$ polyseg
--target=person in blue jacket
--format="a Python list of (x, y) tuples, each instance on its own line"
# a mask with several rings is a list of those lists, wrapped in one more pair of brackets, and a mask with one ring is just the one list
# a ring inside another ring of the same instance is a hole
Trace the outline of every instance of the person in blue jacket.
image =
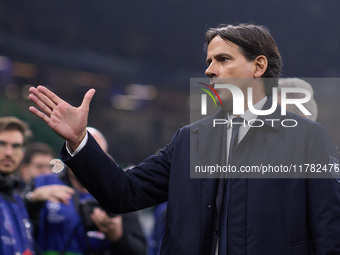
[[(35, 236), (39, 248), (42, 253), (47, 255), (52, 254), (69, 254), (124, 255), (146, 255), (146, 244), (145, 237), (138, 219), (138, 215), (134, 212), (122, 215), (110, 215), (101, 208), (93, 197), (81, 184), (69, 169), (66, 167), (60, 174), (54, 174), (42, 175), (34, 178), (33, 188), (26, 197), (30, 197), (26, 201), (28, 209), (35, 226)], [(106, 152), (107, 150), (107, 142), (103, 135), (97, 129), (91, 128), (87, 128)]]
[(1, 117), (0, 120), (0, 254), (13, 255), (11, 254), (30, 255), (35, 254), (31, 223), (29, 219), (27, 211), (20, 196), (14, 193), (16, 186), (16, 182), (13, 175), (19, 166), (24, 155), (24, 148), (31, 133), (26, 123), (14, 117)]
[(153, 228), (149, 239), (148, 251), (148, 255), (159, 255), (161, 246), (162, 240), (163, 239), (166, 227), (166, 220), (167, 204), (168, 203), (164, 202), (154, 207), (155, 208), (153, 213), (154, 223)]
[[(275, 41), (266, 28), (254, 24), (237, 24), (211, 28), (206, 33), (207, 54), (205, 74), (210, 78), (209, 90), (215, 89), (221, 109), (211, 116), (179, 129), (170, 142), (156, 155), (150, 156), (140, 164), (125, 172), (102, 151), (94, 139), (86, 130), (89, 106), (96, 90), (91, 89), (85, 94), (82, 104), (76, 109), (43, 86), (31, 87), (29, 97), (41, 110), (30, 106), (31, 111), (47, 123), (55, 132), (66, 140), (61, 153), (62, 160), (69, 166), (77, 177), (102, 206), (113, 213), (132, 211), (168, 201), (166, 227), (160, 254), (175, 255), (197, 254), (202, 255), (319, 255), (340, 254), (340, 186), (338, 153), (332, 139), (321, 125), (306, 118), (289, 112), (282, 114), (275, 92), (282, 65), (282, 61)], [(276, 170), (267, 175), (263, 175), (255, 170), (261, 167)], [(212, 178), (210, 172), (204, 171), (204, 167), (221, 171)], [(227, 120), (233, 125), (215, 125), (217, 120)], [(197, 168), (203, 170), (200, 176), (190, 177)], [(224, 88), (226, 84), (239, 94), (234, 98), (230, 89)], [(242, 124), (237, 133), (235, 117)], [(232, 166), (226, 177), (222, 170)], [(280, 167), (286, 171), (290, 166), (293, 172), (280, 172)], [(243, 106), (245, 111), (234, 112)], [(315, 171), (320, 165), (324, 171)]]

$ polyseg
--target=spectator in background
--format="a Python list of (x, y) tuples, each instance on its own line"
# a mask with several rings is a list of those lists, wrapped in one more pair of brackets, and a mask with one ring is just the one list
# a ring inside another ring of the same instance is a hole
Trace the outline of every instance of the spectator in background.
[(18, 168), (24, 156), (24, 148), (31, 133), (26, 123), (14, 117), (1, 117), (0, 120), (0, 238), (0, 253), (5, 255), (20, 254), (29, 255), (34, 254), (34, 244), (31, 229), (31, 224), (24, 204), (21, 198), (13, 193), (17, 182), (14, 179), (14, 173)]
[[(121, 254), (132, 255), (142, 255), (146, 254), (146, 242), (136, 213), (132, 213), (120, 215), (108, 215), (104, 210), (100, 209), (96, 201), (80, 183), (74, 175), (69, 169), (65, 169), (59, 176), (55, 175), (48, 175), (40, 176), (34, 179), (35, 188), (28, 197), (27, 204), (31, 215), (34, 220), (37, 231), (35, 235), (38, 244), (42, 252), (54, 252), (59, 253), (68, 252), (76, 254), (108, 254), (117, 255)], [(97, 130), (93, 128), (86, 128), (97, 140), (105, 152), (108, 148), (106, 138)]]
[[(314, 121), (316, 121), (318, 112), (318, 109), (317, 104), (314, 98), (314, 92), (312, 86), (307, 82), (301, 79), (297, 78), (280, 78), (278, 84), (278, 101), (281, 105), (281, 89), (284, 87), (290, 87), (303, 88), (308, 90), (311, 94), (311, 99), (307, 102), (303, 104), (306, 108), (312, 115), (307, 115), (309, 116), (304, 115), (294, 104), (287, 104), (287, 108), (286, 110), (293, 113), (298, 114)], [(304, 97), (304, 95), (300, 93), (287, 93), (287, 98), (300, 98)]]
[(148, 253), (148, 255), (159, 255), (160, 253), (161, 244), (164, 237), (166, 226), (167, 205), (167, 201), (157, 205), (153, 213), (154, 220), (154, 224), (153, 228), (149, 242)]
[(40, 175), (51, 174), (51, 166), (50, 161), (54, 158), (54, 154), (53, 150), (48, 144), (36, 142), (31, 144), (27, 146), (23, 160), (19, 171), (18, 172), (18, 176), (21, 182), (22, 182), (20, 186), (20, 190), (25, 191), (25, 187), (32, 181), (32, 179)]

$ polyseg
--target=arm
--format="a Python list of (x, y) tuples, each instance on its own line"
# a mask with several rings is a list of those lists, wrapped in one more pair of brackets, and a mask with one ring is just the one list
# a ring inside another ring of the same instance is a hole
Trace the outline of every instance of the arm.
[(96, 142), (94, 138), (89, 133), (88, 141), (83, 149), (73, 157), (68, 154), (64, 145), (61, 155), (62, 159), (76, 175), (78, 179), (106, 210), (115, 213), (123, 213), (141, 209), (158, 203), (163, 202), (167, 199), (167, 193), (171, 158), (172, 144), (167, 145), (164, 150), (157, 155), (152, 156), (143, 161), (141, 164), (125, 172), (111, 160)]

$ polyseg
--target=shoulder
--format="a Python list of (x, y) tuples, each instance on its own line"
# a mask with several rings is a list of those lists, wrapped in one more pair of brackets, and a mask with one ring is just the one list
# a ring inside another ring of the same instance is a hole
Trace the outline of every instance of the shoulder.
[(330, 140), (330, 137), (326, 129), (319, 123), (301, 116), (293, 113), (287, 112), (287, 116), (283, 119), (287, 121), (292, 120), (294, 120), (297, 126), (293, 128), (295, 132), (303, 133), (308, 137), (320, 136), (329, 138)]
[(301, 116), (291, 113), (287, 113), (286, 119), (293, 119), (297, 122), (297, 126), (293, 128), (285, 128), (294, 134), (292, 137), (297, 140), (303, 139), (304, 144), (306, 149), (308, 149), (308, 157), (312, 158), (316, 158), (320, 155), (326, 155), (330, 156), (334, 158), (338, 158), (338, 150), (332, 138), (328, 132), (320, 123), (313, 121)]

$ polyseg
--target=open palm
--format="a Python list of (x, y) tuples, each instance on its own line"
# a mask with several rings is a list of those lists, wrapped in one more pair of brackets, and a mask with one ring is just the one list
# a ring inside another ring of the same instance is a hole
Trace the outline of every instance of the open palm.
[(82, 104), (78, 107), (74, 107), (63, 100), (44, 86), (38, 86), (37, 88), (31, 87), (29, 91), (29, 99), (37, 105), (41, 109), (39, 110), (32, 106), (28, 109), (33, 113), (46, 122), (50, 128), (63, 138), (69, 142), (72, 148), (78, 146), (85, 135), (89, 110), (89, 106), (95, 92), (95, 89), (90, 89), (84, 96)]

